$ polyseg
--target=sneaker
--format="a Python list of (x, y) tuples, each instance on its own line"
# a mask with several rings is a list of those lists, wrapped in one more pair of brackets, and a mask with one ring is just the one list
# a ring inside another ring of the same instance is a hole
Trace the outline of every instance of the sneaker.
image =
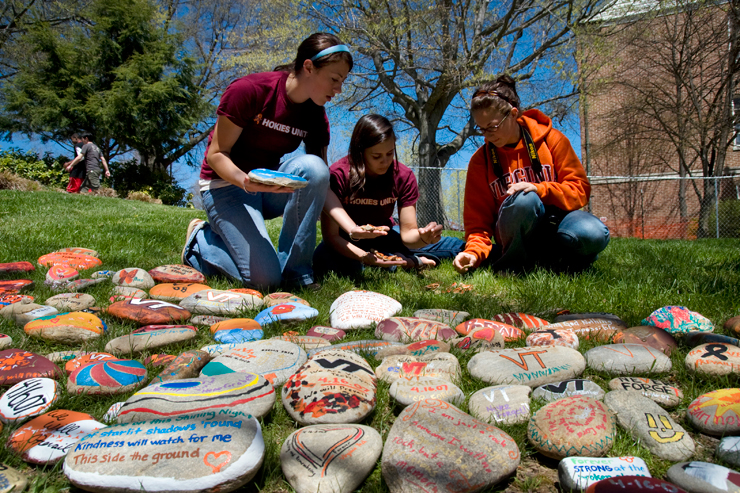
[(200, 229), (205, 225), (205, 221), (197, 218), (193, 218), (190, 222), (187, 229), (186, 237), (186, 241), (181, 254), (181, 264), (186, 265), (185, 260), (185, 256), (187, 248), (190, 243), (191, 238), (194, 232)]

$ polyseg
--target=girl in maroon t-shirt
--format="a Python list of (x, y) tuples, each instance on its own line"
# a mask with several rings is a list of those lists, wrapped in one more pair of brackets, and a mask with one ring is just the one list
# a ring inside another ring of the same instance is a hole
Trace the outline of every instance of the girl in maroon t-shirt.
[[(395, 145), (396, 139), (391, 123), (383, 116), (371, 114), (361, 117), (353, 130), (348, 155), (332, 165), (330, 169), (330, 188), (321, 218), (323, 241), (317, 248), (314, 257), (314, 270), (320, 274), (332, 270), (347, 274), (358, 273), (365, 265), (381, 267), (401, 266), (407, 268), (434, 266), (440, 258), (452, 258), (465, 245), (460, 239), (444, 238), (444, 249), (434, 249), (441, 238), (442, 225), (432, 222), (420, 229), (417, 224), (416, 205), (419, 196), (417, 183), (413, 172), (396, 158)], [(396, 204), (399, 212), (400, 228), (394, 229), (393, 212)], [(396, 260), (384, 259), (385, 255), (400, 257)], [(374, 250), (384, 255), (376, 255)]]
[[(200, 175), (200, 187), (208, 223), (195, 219), (190, 223), (181, 262), (197, 269), (207, 276), (220, 274), (242, 282), (247, 287), (274, 289), (282, 285), (291, 288), (319, 288), (313, 279), (312, 256), (316, 242), (316, 224), (324, 203), (329, 180), (326, 152), (329, 141), (329, 123), (323, 106), (339, 93), (353, 63), (349, 50), (335, 35), (316, 32), (300, 44), (294, 63), (270, 72), (249, 75), (233, 81), (222, 96), (217, 112), (218, 118), (209, 140)], [(251, 181), (247, 173), (258, 168), (266, 168), (300, 176), (309, 183), (306, 187), (295, 191), (285, 187), (265, 185)], [(265, 221), (283, 215), (283, 223), (276, 252), (267, 231)], [(296, 150), (303, 141), (307, 153), (279, 162), (283, 156)]]

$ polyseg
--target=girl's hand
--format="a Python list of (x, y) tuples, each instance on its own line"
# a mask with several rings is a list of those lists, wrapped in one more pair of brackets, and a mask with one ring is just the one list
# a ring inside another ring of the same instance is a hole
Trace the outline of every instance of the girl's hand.
[(372, 252), (366, 252), (366, 254), (360, 259), (363, 264), (369, 266), (381, 267), (400, 266), (406, 267), (410, 262), (413, 266), (413, 261), (404, 257), (399, 260), (384, 260), (375, 256)]
[(460, 274), (466, 273), (470, 268), (472, 268), (477, 260), (476, 256), (470, 253), (460, 252), (456, 257), (453, 262), (453, 266), (456, 270)]
[(422, 228), (418, 228), (418, 232), (422, 242), (426, 244), (432, 244), (438, 242), (441, 238), (441, 234), (443, 227), (435, 222), (430, 222), (428, 225)]
[(525, 182), (518, 182), (510, 185), (507, 191), (507, 195), (512, 195), (520, 191), (525, 192), (537, 192), (537, 187), (533, 183)]
[(387, 235), (390, 228), (387, 226), (380, 226), (376, 227), (372, 230), (362, 229), (364, 227), (357, 225), (349, 231), (349, 236), (351, 240), (355, 241), (365, 239), (370, 239), (378, 237)]
[(294, 189), (287, 187), (276, 185), (267, 185), (254, 182), (250, 181), (247, 174), (245, 174), (243, 180), (243, 189), (248, 193), (255, 193), (259, 192), (266, 193), (293, 193)]

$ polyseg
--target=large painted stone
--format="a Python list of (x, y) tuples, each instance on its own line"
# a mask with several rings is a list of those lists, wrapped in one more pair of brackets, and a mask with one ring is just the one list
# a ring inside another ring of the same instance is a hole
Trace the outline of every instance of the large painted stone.
[(468, 369), (473, 377), (481, 379), (485, 382), (497, 385), (504, 384), (520, 384), (535, 387), (549, 383), (553, 383), (580, 376), (584, 371), (586, 363), (582, 355), (577, 351), (569, 348), (558, 346), (547, 346), (540, 348), (516, 348), (486, 351), (475, 355), (468, 361)]
[(270, 339), (236, 345), (235, 347), (214, 358), (202, 368), (201, 375), (210, 376), (226, 373), (237, 372), (255, 373), (263, 376), (274, 385), (281, 385), (302, 365), (308, 360), (305, 350), (290, 342)]
[(51, 306), (62, 312), (71, 312), (80, 311), (90, 307), (95, 306), (96, 301), (94, 297), (88, 294), (80, 293), (62, 293), (48, 298), (45, 302), (46, 306)]
[(282, 335), (273, 337), (270, 339), (284, 340), (298, 345), (307, 351), (314, 349), (328, 348), (332, 346), (327, 340), (319, 337), (298, 335), (285, 333)]
[(264, 377), (249, 373), (232, 373), (210, 377), (203, 377), (177, 380), (152, 384), (138, 391), (125, 402), (118, 414), (118, 423), (126, 423), (158, 419), (175, 419), (187, 414), (198, 415), (205, 419), (221, 419), (234, 418), (247, 419), (253, 417), (259, 418), (267, 415), (272, 408), (276, 397), (274, 388)]
[(378, 323), (385, 319), (392, 317), (402, 310), (402, 305), (394, 299), (379, 293), (361, 290), (344, 293), (333, 302), (330, 308), (330, 326), (344, 330), (368, 328), (374, 323)]
[(740, 492), (740, 474), (732, 470), (716, 464), (704, 462), (693, 461), (691, 462), (683, 462), (675, 464), (667, 471), (666, 478), (673, 483), (691, 493), (736, 493)]
[(529, 386), (519, 385), (503, 385), (484, 388), (474, 393), (470, 398), (469, 405), (470, 412), (483, 421), (496, 424), (505, 424), (509, 425), (527, 422), (530, 417), (530, 394), (532, 390)]
[(548, 330), (547, 328), (534, 332), (527, 336), (526, 341), (526, 346), (531, 347), (536, 347), (554, 345), (572, 348), (577, 350), (579, 346), (578, 336), (571, 329), (562, 329)]
[(617, 376), (645, 373), (662, 373), (669, 372), (672, 368), (671, 360), (663, 353), (648, 346), (637, 344), (612, 344), (592, 348), (584, 354), (588, 367), (594, 370), (603, 371)]
[(14, 321), (18, 325), (23, 326), (29, 322), (38, 318), (48, 316), (52, 316), (59, 313), (57, 309), (51, 306), (39, 305), (35, 303), (29, 303), (21, 302), (6, 306), (0, 309), (0, 314), (5, 319)]
[(727, 388), (709, 392), (701, 395), (691, 402), (687, 411), (687, 417), (693, 425), (703, 432), (712, 435), (732, 435), (740, 433), (740, 388)]
[(304, 178), (293, 174), (262, 168), (251, 170), (248, 174), (249, 180), (259, 184), (279, 186), (294, 189), (301, 189), (308, 186), (308, 181)]
[(475, 419), (451, 404), (440, 400), (425, 400), (407, 407), (399, 414), (389, 432), (383, 450), (381, 466), (382, 475), (391, 492), (407, 493), (425, 491), (451, 492), (456, 491), (490, 491), (492, 487), (512, 474), (520, 464), (520, 453), (516, 442), (508, 435), (496, 427)]
[(18, 471), (4, 464), (0, 464), (0, 493), (21, 493), (25, 490), (28, 481), (25, 475)]
[(375, 335), (379, 339), (406, 343), (431, 339), (448, 340), (456, 337), (457, 333), (450, 327), (440, 322), (431, 321), (426, 319), (413, 317), (393, 317), (382, 321), (376, 326)]
[(703, 344), (691, 350), (687, 355), (685, 359), (685, 365), (688, 370), (707, 375), (726, 375), (740, 373), (740, 347), (731, 344), (721, 343), (710, 343)]
[(130, 334), (113, 339), (106, 344), (105, 350), (115, 355), (138, 354), (146, 350), (152, 350), (172, 344), (190, 340), (197, 336), (197, 330), (194, 326), (182, 325), (152, 325), (138, 329)]
[(672, 335), (664, 330), (656, 327), (648, 326), (638, 326), (618, 331), (613, 338), (613, 343), (618, 344), (626, 343), (631, 344), (643, 344), (655, 348), (669, 356), (673, 350), (677, 347), (676, 341)]
[(310, 303), (303, 299), (288, 292), (278, 292), (274, 293), (271, 293), (263, 297), (263, 305), (265, 308), (281, 304), (288, 302), (299, 303), (310, 307)]
[(38, 264), (44, 267), (50, 267), (56, 265), (61, 265), (71, 267), (78, 270), (85, 270), (95, 268), (102, 265), (102, 261), (96, 257), (84, 254), (64, 252), (55, 252), (39, 257)]
[(47, 282), (64, 281), (68, 281), (73, 280), (79, 277), (79, 272), (74, 268), (62, 265), (55, 265), (50, 267), (46, 274), (45, 278)]
[(0, 397), (0, 421), (5, 424), (12, 423), (21, 423), (32, 417), (45, 413), (56, 403), (60, 394), (59, 384), (54, 380), (47, 378), (31, 378), (18, 383), (12, 387)]
[(211, 288), (205, 284), (191, 283), (164, 283), (162, 284), (157, 284), (149, 290), (149, 296), (153, 299), (165, 301), (174, 303), (178, 303), (182, 300), (194, 294)]
[(462, 311), (457, 311), (442, 309), (422, 309), (414, 312), (414, 317), (416, 317), (439, 322), (451, 327), (455, 327), (465, 321), (470, 315), (470, 313)]
[[(648, 467), (644, 460), (638, 457), (614, 457), (606, 458), (584, 457), (567, 457), (558, 463), (558, 477), (563, 491), (583, 491), (592, 485), (604, 479), (627, 476), (651, 477)], [(638, 486), (634, 491), (640, 491)]]
[(238, 329), (231, 329), (227, 330), (220, 330), (214, 333), (214, 340), (222, 344), (237, 344), (261, 340), (264, 336), (264, 331), (261, 329), (250, 330)]
[(589, 312), (571, 313), (568, 309), (563, 312), (559, 312), (556, 316), (554, 320), (555, 323), (566, 321), (589, 319), (593, 319), (610, 320), (624, 327), (627, 327), (626, 323), (617, 315), (605, 312)]
[(36, 464), (54, 464), (64, 457), (80, 439), (89, 433), (105, 427), (102, 423), (98, 422), (89, 414), (66, 410), (58, 409), (36, 417), (17, 430), (10, 437), (6, 446), (13, 452), (20, 455), (24, 461)]
[(14, 273), (31, 272), (35, 270), (35, 266), (31, 263), (26, 261), (18, 261), (20, 262), (0, 263), (0, 275)]
[(377, 359), (381, 360), (389, 356), (398, 355), (409, 355), (417, 357), (439, 352), (449, 352), (450, 348), (449, 344), (443, 341), (437, 340), (421, 340), (423, 341), (414, 342), (410, 344), (389, 346), (381, 349), (377, 352), (376, 357)]
[(113, 291), (113, 295), (110, 299), (111, 302), (129, 300), (133, 298), (138, 298), (145, 299), (149, 297), (147, 293), (143, 290), (139, 288), (127, 286), (114, 286)]
[(100, 352), (89, 352), (74, 358), (65, 363), (64, 369), (67, 374), (71, 374), (76, 370), (84, 366), (102, 361), (113, 360), (120, 359), (110, 353)]
[(611, 319), (599, 318), (587, 318), (581, 319), (568, 320), (554, 323), (542, 328), (547, 330), (566, 329), (572, 330), (581, 339), (591, 340), (599, 342), (609, 342), (618, 331), (627, 328), (626, 324)]
[(145, 366), (150, 366), (156, 368), (163, 368), (176, 359), (176, 356), (163, 353), (158, 354), (154, 354), (147, 356), (144, 360)]
[(544, 455), (556, 459), (561, 459), (572, 456), (582, 456), (597, 457), (606, 455), (612, 447), (616, 432), (616, 419), (605, 404), (589, 397), (575, 396), (556, 400), (539, 409), (530, 419), (527, 432), (528, 439), (536, 449)]
[(107, 308), (106, 312), (114, 317), (135, 321), (141, 325), (158, 324), (170, 324), (184, 321), (190, 318), (191, 314), (189, 311), (181, 307), (167, 302), (156, 300), (150, 300), (134, 298), (134, 299), (114, 303)]
[(0, 294), (16, 294), (26, 289), (30, 289), (34, 286), (34, 282), (32, 280), (24, 279), (17, 279), (13, 280), (0, 280)]
[(659, 406), (653, 401), (635, 392), (615, 390), (608, 393), (604, 398), (604, 402), (615, 415), (620, 426), (629, 432), (635, 440), (648, 449), (651, 453), (659, 458), (675, 462), (686, 460), (694, 454), (695, 448), (694, 441), (684, 429), (674, 421), (670, 414)]
[(503, 349), (505, 345), (504, 337), (500, 332), (490, 327), (486, 328), (481, 327), (471, 331), (468, 335), (450, 340), (449, 343), (454, 347), (464, 352), (479, 352), (489, 350)]
[(146, 383), (147, 377), (147, 371), (143, 364), (134, 360), (107, 360), (80, 367), (69, 375), (67, 382), (67, 391), (71, 394), (96, 394), (111, 395), (125, 393), (140, 387)]
[(390, 386), (389, 393), (394, 400), (401, 406), (407, 406), (420, 401), (424, 401), (430, 399), (435, 399), (444, 401), (459, 405), (465, 400), (465, 395), (459, 387), (448, 380), (440, 378), (423, 376), (411, 380), (399, 379), (395, 380)]
[(236, 292), (212, 289), (205, 289), (197, 292), (188, 296), (180, 301), (180, 306), (190, 311), (195, 314), (216, 315), (233, 317), (238, 316), (245, 311), (260, 307), (263, 300), (255, 296)]
[(670, 333), (683, 333), (691, 331), (713, 332), (714, 326), (712, 322), (707, 318), (696, 312), (692, 311), (685, 307), (681, 306), (666, 306), (656, 310), (649, 316), (641, 321), (641, 325), (654, 326), (663, 329)]
[(360, 340), (356, 341), (353, 341), (331, 345), (327, 348), (317, 348), (308, 351), (308, 355), (312, 356), (321, 351), (329, 349), (334, 349), (351, 351), (360, 354), (368, 354), (374, 356), (376, 356), (381, 349), (392, 346), (401, 346), (402, 344), (389, 341), (369, 340)]
[(455, 330), (460, 334), (465, 336), (482, 329), (492, 329), (501, 333), (505, 341), (510, 342), (525, 338), (525, 332), (517, 327), (501, 322), (477, 318), (464, 322), (456, 327)]
[(654, 380), (646, 378), (632, 377), (619, 377), (612, 379), (609, 383), (610, 390), (621, 390), (637, 392), (666, 408), (672, 408), (678, 405), (683, 398), (683, 392), (678, 388), (670, 385), (658, 380)]
[(101, 270), (93, 273), (90, 277), (93, 279), (110, 279), (116, 273), (115, 271), (107, 270)]
[(318, 425), (308, 426), (294, 432), (283, 443), (280, 453), (280, 463), (285, 477), (297, 493), (349, 493), (355, 490), (372, 471), (381, 453), (383, 444), (380, 434), (373, 428), (367, 426), (337, 424), (339, 425)]
[(340, 340), (344, 338), (346, 334), (343, 330), (330, 327), (322, 326), (313, 326), (306, 334), (307, 336), (320, 337), (325, 339), (330, 342), (334, 342)]
[(216, 418), (208, 420), (194, 414), (191, 419), (160, 420), (114, 425), (83, 437), (69, 452), (64, 463), (64, 473), (72, 484), (89, 492), (138, 493), (142, 491), (179, 492), (229, 492), (239, 488), (251, 480), (259, 469), (264, 458), (265, 448), (259, 423), (256, 419), (230, 418)]
[(517, 327), (518, 328), (529, 332), (550, 324), (549, 322), (541, 318), (531, 315), (519, 312), (510, 312), (494, 315), (491, 320), (500, 322)]
[(78, 350), (72, 350), (70, 351), (56, 351), (45, 355), (45, 357), (54, 363), (58, 364), (62, 363), (66, 363), (74, 359), (89, 353), (90, 352)]
[(567, 397), (578, 396), (589, 397), (598, 400), (603, 400), (605, 393), (603, 389), (593, 381), (585, 379), (573, 379), (556, 383), (543, 385), (534, 390), (532, 397), (536, 399), (541, 399), (547, 402), (550, 402)]
[(54, 379), (64, 376), (61, 369), (55, 364), (46, 358), (42, 356), (20, 349), (7, 349), (0, 352), (0, 386), (10, 386), (31, 378), (40, 378), (44, 377)]
[(433, 353), (419, 357), (408, 355), (390, 356), (384, 359), (374, 372), (379, 379), (391, 384), (397, 380), (416, 380), (421, 377), (434, 377), (452, 382), (459, 380), (461, 373), (461, 369), (457, 358), (449, 353)]
[(27, 323), (24, 327), (24, 332), (30, 336), (67, 344), (79, 344), (100, 337), (107, 329), (107, 325), (98, 317), (89, 313), (81, 312), (72, 312), (52, 316), (48, 316), (39, 318)]
[(319, 313), (317, 309), (305, 305), (301, 303), (289, 302), (285, 302), (280, 304), (269, 307), (265, 309), (255, 316), (254, 320), (263, 326), (278, 322), (285, 323), (295, 323), (317, 317)]
[(158, 376), (153, 379), (153, 382), (164, 382), (189, 378), (193, 378), (198, 376), (201, 370), (210, 360), (210, 356), (207, 352), (199, 350), (189, 350), (180, 354), (170, 363), (166, 366)]
[(155, 284), (155, 282), (146, 270), (134, 267), (132, 268), (126, 268), (119, 271), (111, 277), (111, 282), (115, 285), (127, 287), (132, 287), (145, 290), (152, 288)]
[(0, 308), (13, 304), (18, 303), (31, 303), (35, 300), (33, 296), (18, 294), (0, 294)]
[(191, 267), (183, 265), (165, 265), (154, 268), (148, 271), (149, 274), (156, 283), (202, 283), (206, 281), (205, 277), (202, 273)]

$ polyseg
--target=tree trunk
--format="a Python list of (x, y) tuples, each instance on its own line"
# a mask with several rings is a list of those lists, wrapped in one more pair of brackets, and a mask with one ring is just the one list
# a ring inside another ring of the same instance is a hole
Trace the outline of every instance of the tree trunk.
[(420, 228), (433, 221), (443, 225), (447, 228), (442, 189), (442, 170), (447, 162), (441, 163), (437, 154), (435, 138), (430, 131), (428, 125), (422, 125), (419, 140), (418, 167), (418, 180), (420, 195), (417, 205), (417, 220)]
[(710, 222), (710, 218), (715, 210), (715, 180), (704, 180), (704, 193), (700, 205), (697, 234), (697, 238), (710, 238), (716, 236), (716, 225), (714, 221)]

